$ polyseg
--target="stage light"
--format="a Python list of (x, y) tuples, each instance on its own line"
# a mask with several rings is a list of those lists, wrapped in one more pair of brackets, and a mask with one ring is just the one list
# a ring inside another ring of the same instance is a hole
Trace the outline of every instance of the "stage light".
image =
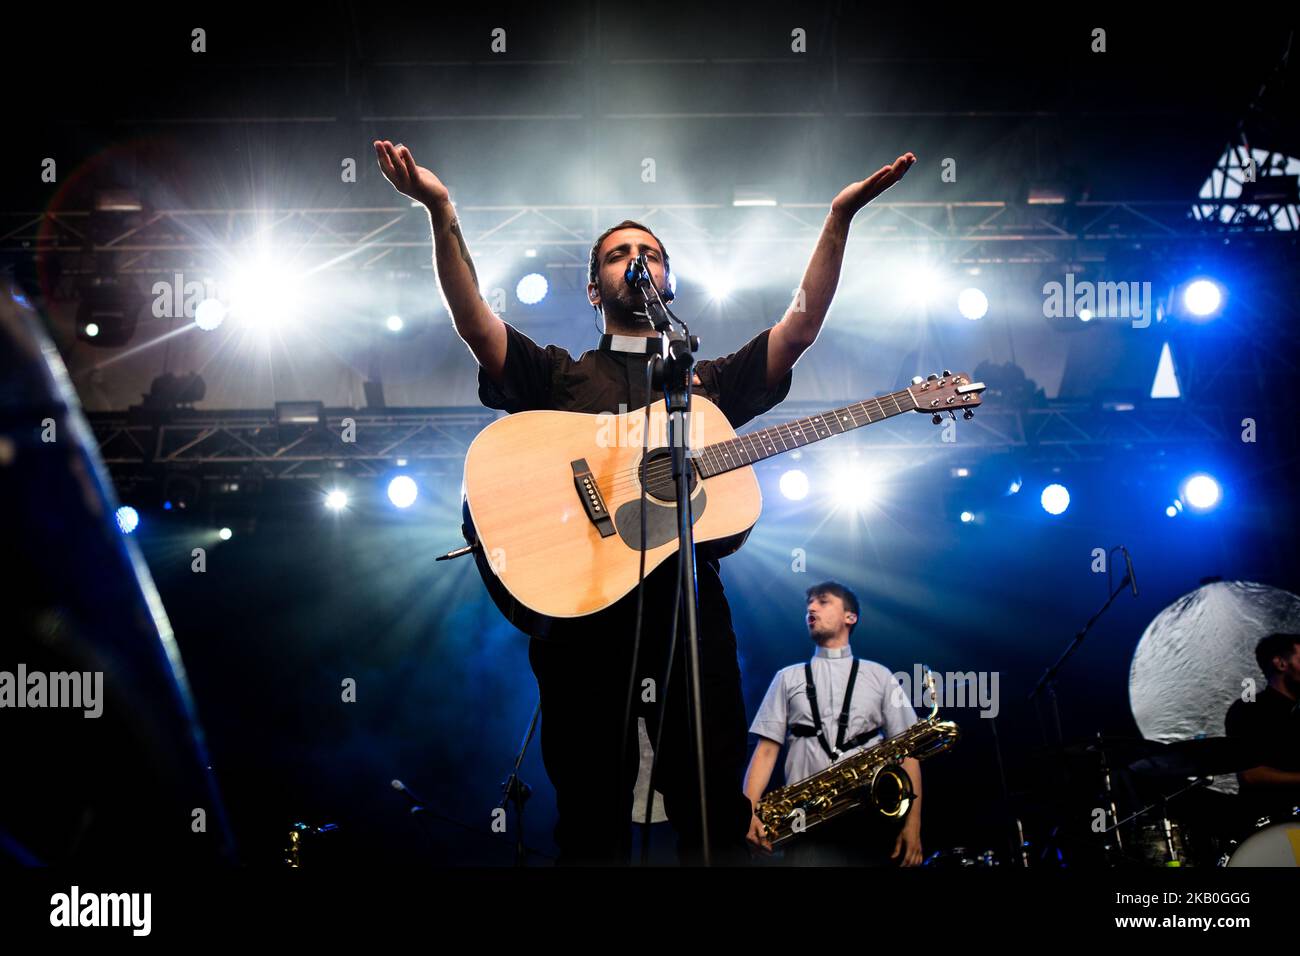
[(116, 522), (121, 532), (128, 535), (134, 532), (138, 526), (139, 522), (139, 516), (137, 510), (130, 506), (122, 506), (117, 509), (115, 514)]
[(206, 384), (198, 373), (191, 372), (178, 375), (169, 371), (152, 379), (149, 392), (142, 396), (141, 407), (153, 409), (172, 409), (192, 406), (203, 399), (206, 391)]
[(708, 297), (714, 301), (722, 301), (729, 297), (734, 289), (734, 280), (726, 272), (710, 270), (706, 275), (704, 283)]
[(1158, 361), (1157, 368), (1150, 393), (1152, 399), (1179, 398), (1181, 393), (1176, 370), (1173, 361), (1169, 343), (1165, 342), (1162, 346)]
[(1222, 302), (1222, 291), (1216, 283), (1206, 279), (1197, 279), (1188, 284), (1183, 293), (1183, 304), (1191, 314), (1198, 317), (1208, 317), (1218, 310)]
[(529, 273), (520, 279), (516, 287), (516, 296), (519, 301), (526, 305), (536, 304), (544, 299), (548, 291), (548, 284), (546, 278), (538, 273)]
[(237, 273), (231, 284), (231, 314), (247, 327), (264, 334), (280, 329), (295, 320), (300, 304), (298, 282), (291, 269), (274, 265), (265, 258), (253, 265), (246, 266)]
[(233, 535), (232, 530), (228, 527), (223, 527), (218, 532), (218, 536), (221, 540), (226, 541), (230, 540)]
[(966, 318), (973, 321), (981, 318), (988, 312), (988, 301), (986, 296), (981, 290), (971, 287), (962, 291), (958, 298), (958, 308), (961, 314)]
[(325, 498), (325, 503), (326, 507), (334, 511), (340, 511), (347, 507), (349, 499), (347, 494), (340, 490), (335, 489), (329, 492)]
[(401, 317), (396, 315), (390, 315), (386, 320), (386, 327), (389, 331), (394, 333), (402, 331), (404, 323)]
[(1046, 486), (1040, 496), (1040, 503), (1044, 510), (1053, 515), (1059, 515), (1065, 512), (1069, 506), (1070, 498), (1068, 491), (1062, 484), (1054, 483)]
[(922, 265), (907, 269), (903, 275), (904, 294), (908, 302), (923, 305), (933, 302), (943, 286), (944, 276), (940, 270), (930, 266)]
[(195, 310), (195, 323), (202, 331), (213, 331), (221, 325), (226, 315), (226, 306), (217, 298), (207, 298), (198, 304)]
[(1022, 482), (1020, 479), (1015, 479), (1008, 485), (1008, 494), (1011, 495), (1017, 494), (1021, 490)]
[(960, 515), (960, 519), (962, 523), (971, 523), (974, 519), (974, 514), (969, 511), (963, 511)]
[(413, 479), (406, 475), (400, 475), (393, 478), (388, 484), (387, 493), (390, 502), (399, 509), (405, 509), (414, 503), (418, 495), (418, 487)]
[(81, 286), (75, 320), (77, 337), (100, 347), (120, 347), (126, 345), (134, 335), (139, 315), (145, 300), (129, 282), (101, 276), (89, 280)]
[(879, 479), (876, 474), (862, 467), (852, 466), (837, 471), (833, 474), (831, 485), (833, 498), (837, 506), (857, 510), (876, 502), (879, 490)]
[(1165, 510), (1166, 515), (1171, 518), (1175, 517), (1178, 513), (1177, 509), (1173, 505), (1169, 505)]
[(1081, 322), (1090, 322), (1094, 316), (1091, 310), (1086, 308), (1083, 308), (1078, 311), (1077, 316)]
[(537, 250), (534, 248), (527, 248), (524, 253), (525, 257), (531, 258), (535, 258), (537, 255)]
[(784, 472), (781, 476), (779, 484), (782, 494), (788, 499), (797, 501), (805, 498), (809, 490), (809, 482), (805, 473), (798, 469), (792, 469)]
[(969, 469), (965, 467), (959, 467), (951, 469), (951, 476), (957, 478), (964, 478), (969, 477), (970, 473)]
[(1217, 481), (1209, 475), (1203, 474), (1197, 474), (1188, 478), (1183, 486), (1182, 497), (1190, 507), (1198, 511), (1207, 511), (1213, 508), (1219, 503), (1221, 496), (1221, 489)]

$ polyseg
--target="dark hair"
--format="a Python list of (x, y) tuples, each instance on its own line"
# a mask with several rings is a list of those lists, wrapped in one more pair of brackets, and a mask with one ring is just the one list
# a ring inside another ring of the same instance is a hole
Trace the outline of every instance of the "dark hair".
[(1279, 632), (1270, 634), (1259, 641), (1255, 650), (1255, 657), (1258, 665), (1266, 677), (1272, 676), (1276, 671), (1272, 664), (1273, 658), (1289, 656), (1294, 646), (1300, 642), (1300, 634)]
[(658, 244), (663, 261), (666, 283), (671, 272), (669, 257), (664, 244), (653, 231), (641, 223), (631, 220), (625, 220), (609, 228), (597, 238), (591, 249), (589, 257), (589, 282), (596, 282), (599, 270), (597, 258), (601, 246), (606, 238), (614, 232), (622, 229), (633, 228), (646, 232), (653, 237)]
[[(819, 597), (829, 594), (840, 598), (847, 612), (860, 616), (860, 609), (857, 596), (845, 586), (835, 581), (825, 581), (810, 587), (806, 590), (805, 599), (810, 600), (815, 596)], [(856, 626), (856, 622), (849, 625), (850, 635)]]

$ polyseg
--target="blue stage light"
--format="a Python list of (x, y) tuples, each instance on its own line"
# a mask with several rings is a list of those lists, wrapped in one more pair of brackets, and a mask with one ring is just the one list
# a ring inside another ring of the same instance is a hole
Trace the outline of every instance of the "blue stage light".
[(1182, 498), (1190, 507), (1198, 511), (1207, 511), (1213, 509), (1219, 502), (1221, 498), (1221, 489), (1217, 481), (1207, 474), (1199, 473), (1188, 478), (1184, 484), (1182, 492)]
[(138, 526), (139, 522), (139, 516), (137, 510), (130, 506), (122, 506), (117, 509), (115, 516), (117, 524), (123, 534), (130, 534), (134, 532)]
[(389, 482), (387, 492), (390, 502), (399, 509), (405, 509), (414, 503), (418, 495), (418, 488), (414, 480), (406, 475), (398, 475)]
[(1051, 515), (1060, 515), (1066, 511), (1070, 502), (1070, 497), (1067, 489), (1062, 484), (1054, 483), (1045, 487), (1040, 497), (1041, 506)]
[(548, 283), (545, 277), (538, 273), (529, 273), (521, 278), (517, 284), (516, 291), (516, 296), (519, 301), (526, 305), (536, 304), (544, 299), (548, 291)]

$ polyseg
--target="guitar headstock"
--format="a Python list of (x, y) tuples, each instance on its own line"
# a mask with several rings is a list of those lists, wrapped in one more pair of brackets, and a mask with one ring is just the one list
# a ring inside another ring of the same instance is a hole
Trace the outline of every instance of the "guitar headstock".
[(965, 373), (953, 373), (945, 369), (941, 374), (933, 373), (925, 378), (914, 377), (908, 391), (917, 403), (916, 411), (932, 414), (932, 419), (935, 424), (942, 422), (942, 413), (949, 412), (955, 417), (955, 412), (959, 409), (963, 410), (963, 418), (969, 421), (973, 416), (973, 409), (982, 403), (980, 396), (986, 387), (984, 383), (973, 383)]

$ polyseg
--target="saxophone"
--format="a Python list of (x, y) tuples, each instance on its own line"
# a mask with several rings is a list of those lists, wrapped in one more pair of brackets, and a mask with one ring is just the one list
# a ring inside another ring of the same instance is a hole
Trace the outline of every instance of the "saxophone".
[(922, 760), (948, 749), (956, 743), (960, 735), (959, 726), (951, 721), (937, 719), (938, 706), (933, 673), (927, 669), (926, 682), (932, 705), (929, 715), (899, 735), (844, 759), (805, 779), (773, 791), (758, 802), (755, 813), (766, 829), (768, 839), (775, 848), (817, 825), (868, 802), (885, 817), (902, 819), (908, 811), (915, 796), (910, 779), (900, 764), (906, 756)]

